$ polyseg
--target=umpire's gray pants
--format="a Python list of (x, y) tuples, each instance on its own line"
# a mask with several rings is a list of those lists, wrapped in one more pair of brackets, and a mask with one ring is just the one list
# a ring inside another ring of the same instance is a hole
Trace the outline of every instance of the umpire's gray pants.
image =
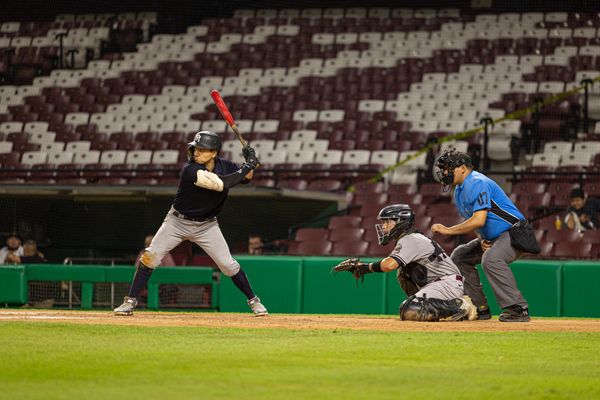
[(521, 254), (511, 246), (509, 234), (507, 230), (499, 236), (487, 251), (483, 252), (480, 239), (475, 239), (465, 244), (459, 246), (451, 253), (451, 259), (458, 267), (465, 279), (465, 294), (470, 296), (474, 304), (479, 308), (488, 304), (483, 292), (476, 264), (481, 263), (500, 308), (505, 308), (512, 305), (518, 305), (522, 307), (528, 307), (527, 302), (517, 287), (516, 281), (508, 264), (517, 259)]
[(142, 260), (146, 266), (153, 269), (157, 267), (164, 256), (183, 241), (188, 240), (200, 246), (211, 258), (225, 275), (230, 277), (238, 273), (240, 269), (240, 265), (232, 256), (221, 231), (216, 218), (202, 222), (191, 221), (178, 218), (172, 215), (170, 211), (165, 218), (161, 226), (155, 235), (150, 245), (142, 257)]

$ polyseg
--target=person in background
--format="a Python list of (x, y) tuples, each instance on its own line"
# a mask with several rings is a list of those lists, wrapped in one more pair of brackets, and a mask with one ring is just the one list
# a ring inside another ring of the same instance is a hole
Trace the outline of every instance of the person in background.
[(20, 237), (15, 233), (11, 233), (6, 240), (6, 246), (0, 249), (0, 264), (10, 263), (14, 262), (7, 258), (9, 255), (22, 256), (24, 251)]
[[(151, 243), (154, 236), (150, 234), (145, 237), (144, 244), (144, 248), (140, 250), (136, 258), (136, 262), (135, 264), (137, 268), (139, 268), (140, 262), (140, 258), (144, 252), (146, 248), (150, 246)], [(159, 265), (162, 266), (176, 266), (176, 264), (170, 252), (167, 252), (165, 256), (162, 259)]]
[(25, 240), (23, 247), (23, 255), (20, 256), (15, 253), (9, 253), (6, 258), (6, 262), (9, 262), (17, 264), (29, 264), (44, 263), (48, 261), (45, 258), (43, 253), (38, 250), (36, 241), (30, 240)]
[(596, 199), (587, 198), (582, 188), (573, 188), (570, 193), (570, 205), (567, 210), (567, 213), (564, 220), (566, 227), (582, 232), (586, 230), (596, 230), (599, 224), (598, 213), (600, 210), (600, 202)]
[(263, 250), (264, 244), (263, 239), (260, 235), (256, 234), (250, 234), (248, 237), (248, 254), (255, 255), (259, 255), (263, 254)]

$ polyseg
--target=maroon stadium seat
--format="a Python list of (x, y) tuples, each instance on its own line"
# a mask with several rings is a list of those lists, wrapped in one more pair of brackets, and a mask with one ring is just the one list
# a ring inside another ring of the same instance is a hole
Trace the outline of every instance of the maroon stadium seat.
[(327, 235), (328, 237), (329, 231), (325, 228), (301, 228), (296, 231), (295, 237), (295, 241), (301, 242), (308, 241), (322, 241), (327, 240)]
[(578, 242), (581, 240), (581, 236), (579, 232), (574, 230), (566, 229), (560, 230), (551, 230), (547, 231), (545, 238), (546, 241), (556, 243), (569, 243)]
[(362, 241), (354, 241), (340, 242), (334, 243), (331, 255), (340, 256), (357, 256), (366, 255), (370, 243), (360, 240)]
[(555, 257), (562, 258), (576, 258), (574, 259), (583, 258), (590, 258), (592, 247), (592, 243), (574, 242), (558, 242), (560, 243), (555, 243), (553, 252)]
[(337, 243), (337, 242), (354, 241), (361, 241), (365, 230), (359, 227), (356, 228), (352, 227), (347, 227), (345, 228), (339, 228), (330, 230), (328, 239), (332, 242)]
[(298, 244), (297, 250), (297, 254), (310, 256), (313, 255), (319, 255), (326, 256), (331, 255), (332, 243), (328, 241), (324, 240), (320, 241), (302, 242)]
[(343, 215), (345, 216), (335, 216), (331, 217), (328, 224), (328, 228), (330, 229), (346, 228), (350, 227), (355, 228), (361, 227), (362, 218), (358, 216)]

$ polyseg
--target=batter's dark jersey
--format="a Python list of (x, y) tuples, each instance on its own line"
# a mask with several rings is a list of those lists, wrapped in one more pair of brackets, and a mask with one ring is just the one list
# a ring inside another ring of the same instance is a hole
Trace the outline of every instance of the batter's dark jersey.
[[(198, 170), (206, 170), (205, 165), (192, 162), (189, 162), (182, 168), (179, 186), (173, 204), (174, 209), (187, 216), (193, 218), (211, 218), (217, 216), (223, 207), (228, 194), (228, 189), (224, 188), (222, 192), (202, 188), (195, 185)], [(212, 172), (220, 176), (228, 175), (239, 170), (239, 167), (233, 162), (217, 157), (215, 160), (215, 166)]]

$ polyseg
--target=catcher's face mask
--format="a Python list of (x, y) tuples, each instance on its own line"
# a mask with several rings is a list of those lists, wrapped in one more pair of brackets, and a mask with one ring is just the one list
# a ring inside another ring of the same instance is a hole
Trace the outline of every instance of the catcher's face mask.
[(391, 238), (390, 234), (397, 222), (392, 219), (381, 220), (382, 223), (375, 225), (376, 231), (378, 238), (378, 244), (383, 245), (388, 244)]
[(396, 240), (414, 226), (414, 213), (408, 204), (394, 204), (385, 207), (378, 213), (378, 219), (381, 223), (375, 225), (378, 238), (378, 244), (383, 245), (389, 243), (392, 239)]

